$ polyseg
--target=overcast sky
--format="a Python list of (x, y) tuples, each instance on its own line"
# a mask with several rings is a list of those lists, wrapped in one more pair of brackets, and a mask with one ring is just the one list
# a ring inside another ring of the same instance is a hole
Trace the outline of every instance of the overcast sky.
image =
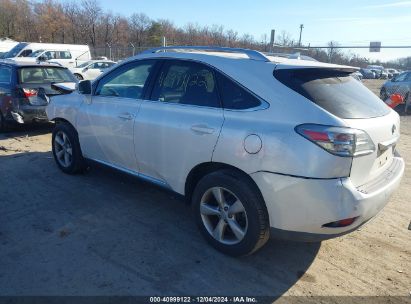
[[(343, 45), (369, 45), (369, 41), (381, 41), (383, 45), (411, 45), (411, 1), (365, 0), (326, 0), (290, 0), (286, 1), (264, 0), (202, 0), (158, 0), (154, 1), (142, 0), (99, 0), (104, 9), (127, 16), (135, 12), (142, 12), (154, 19), (168, 19), (178, 26), (183, 26), (188, 23), (197, 23), (201, 25), (222, 25), (227, 29), (233, 29), (240, 34), (247, 33), (252, 34), (257, 40), (261, 40), (264, 33), (268, 35), (271, 29), (276, 29), (277, 33), (284, 30), (290, 33), (294, 39), (298, 39), (299, 33), (299, 24), (304, 24), (302, 39), (303, 43), (313, 46), (326, 45), (328, 41), (334, 40)], [(411, 49), (392, 50), (388, 49), (383, 50), (379, 53), (369, 53), (368, 50), (353, 49), (351, 51), (373, 59), (389, 60), (398, 57), (411, 56)]]

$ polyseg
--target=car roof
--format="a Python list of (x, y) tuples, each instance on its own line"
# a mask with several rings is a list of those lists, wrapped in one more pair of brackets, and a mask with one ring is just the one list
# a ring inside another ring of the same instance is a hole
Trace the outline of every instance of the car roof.
[(0, 64), (3, 64), (11, 66), (22, 67), (53, 67), (66, 68), (57, 64), (46, 62), (40, 62), (36, 63), (30, 62), (25, 62), (24, 60), (20, 60), (6, 59), (0, 59)]
[(270, 54), (264, 55), (264, 54), (254, 50), (218, 47), (189, 47), (185, 46), (181, 47), (175, 46), (177, 47), (170, 47), (151, 49), (125, 60), (125, 62), (131, 61), (140, 58), (173, 58), (180, 59), (197, 60), (214, 65), (218, 63), (220, 66), (227, 63), (236, 64), (241, 62), (251, 64), (252, 62), (259, 63), (272, 64), (277, 69), (287, 68), (291, 69), (306, 68), (318, 68), (341, 69), (353, 72), (359, 69), (355, 67), (338, 65), (314, 61), (310, 57), (300, 56), (294, 56), (297, 58), (290, 58), (290, 54), (284, 54), (287, 55), (283, 57), (276, 54)]
[(115, 63), (114, 61), (110, 60), (100, 59), (102, 60), (94, 59), (92, 60), (88, 60), (87, 63), (102, 62)]

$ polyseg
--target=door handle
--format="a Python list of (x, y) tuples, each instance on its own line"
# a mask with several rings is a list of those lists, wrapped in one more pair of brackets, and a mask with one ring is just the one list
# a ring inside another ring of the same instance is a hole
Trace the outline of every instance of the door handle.
[(118, 117), (125, 120), (132, 120), (134, 117), (134, 115), (130, 113), (121, 113), (123, 114), (119, 114)]
[(199, 124), (201, 125), (193, 125), (192, 124), (191, 129), (194, 133), (201, 134), (210, 134), (214, 133), (215, 129), (213, 128), (211, 128), (206, 125)]

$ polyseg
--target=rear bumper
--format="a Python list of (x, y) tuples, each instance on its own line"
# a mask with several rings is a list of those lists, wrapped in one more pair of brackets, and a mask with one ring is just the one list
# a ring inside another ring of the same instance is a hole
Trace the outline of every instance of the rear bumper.
[[(271, 232), (273, 236), (294, 240), (313, 241), (323, 240), (335, 237), (351, 232), (371, 219), (386, 205), (391, 195), (399, 185), (404, 171), (404, 161), (398, 154), (387, 169), (375, 179), (360, 187), (355, 187), (349, 178), (329, 179), (311, 179), (288, 176), (264, 172), (258, 172), (251, 175), (259, 187), (265, 200), (270, 219)], [(354, 217), (358, 217), (350, 226), (336, 228), (323, 227), (324, 224)]]
[(6, 121), (11, 122), (22, 124), (24, 123), (41, 122), (47, 122), (48, 120), (45, 110), (47, 106), (38, 106), (27, 105), (23, 106), (19, 106), (18, 109), (10, 109), (6, 115), (5, 117)]

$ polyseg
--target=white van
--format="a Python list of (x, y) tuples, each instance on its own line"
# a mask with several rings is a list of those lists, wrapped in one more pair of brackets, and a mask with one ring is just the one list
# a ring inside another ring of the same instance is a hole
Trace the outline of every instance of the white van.
[(2, 38), (1, 40), (0, 38), (0, 57), (1, 59), (3, 55), (8, 52), (20, 42), (15, 41), (11, 39), (6, 38)]
[(22, 42), (18, 44), (5, 55), (4, 58), (11, 58), (20, 61), (31, 61), (35, 62), (40, 61), (46, 61), (56, 63), (68, 68), (77, 66), (92, 59), (89, 47), (85, 45), (58, 44), (48, 43), (32, 43)]

